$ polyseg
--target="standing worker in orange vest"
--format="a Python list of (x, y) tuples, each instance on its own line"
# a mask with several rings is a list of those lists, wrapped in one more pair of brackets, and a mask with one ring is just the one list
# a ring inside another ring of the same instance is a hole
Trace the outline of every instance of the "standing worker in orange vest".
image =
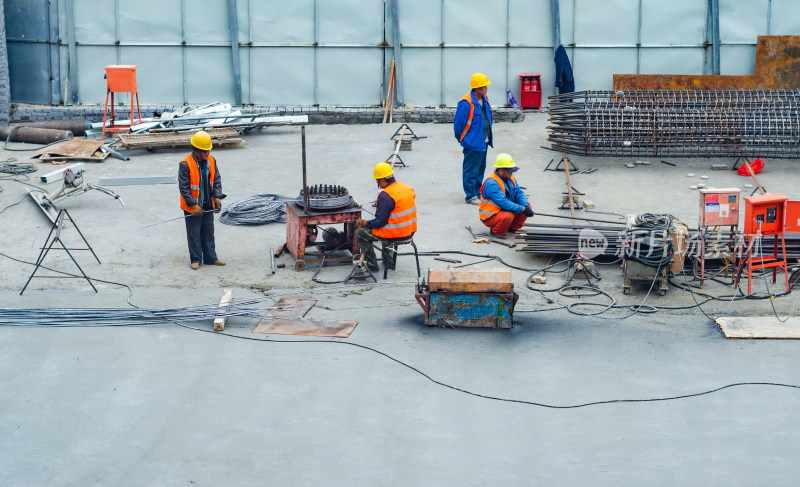
[[(386, 243), (397, 240), (405, 240), (412, 236), (417, 231), (417, 220), (414, 189), (409, 186), (395, 180), (391, 164), (380, 162), (374, 168), (374, 178), (381, 190), (378, 196), (375, 218), (371, 220), (359, 220), (356, 237), (370, 271), (377, 272), (378, 266), (373, 244), (377, 241), (381, 241), (382, 247), (386, 249)], [(385, 267), (391, 268), (395, 257), (390, 252), (382, 251), (382, 259)]]
[(479, 192), (486, 167), (487, 146), (493, 146), (491, 106), (486, 95), (490, 82), (485, 74), (477, 73), (471, 76), (470, 84), (472, 89), (459, 101), (453, 123), (455, 136), (463, 148), (462, 179), (465, 196), (465, 202), (469, 204), (479, 204)]
[(191, 137), (192, 153), (179, 163), (179, 178), (180, 205), (185, 213), (185, 223), (192, 270), (198, 270), (201, 264), (224, 266), (224, 262), (218, 259), (215, 249), (214, 228), (214, 213), (221, 210), (221, 200), (224, 196), (221, 187), (221, 178), (214, 158), (209, 153), (212, 148), (210, 135), (201, 129)]
[(522, 227), (527, 218), (534, 215), (532, 208), (526, 197), (514, 178), (513, 173), (519, 169), (509, 154), (502, 153), (497, 156), (494, 166), (495, 170), (483, 183), (480, 190), (481, 197), (479, 211), (479, 216), (484, 225), (491, 228), (491, 235), (498, 237), (505, 237), (508, 230), (516, 231)]

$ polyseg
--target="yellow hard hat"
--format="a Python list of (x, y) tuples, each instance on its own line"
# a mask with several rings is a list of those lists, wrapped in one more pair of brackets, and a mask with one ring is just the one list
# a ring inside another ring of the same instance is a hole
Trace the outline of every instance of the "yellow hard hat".
[(191, 139), (191, 145), (195, 148), (205, 151), (210, 151), (212, 148), (212, 144), (210, 135), (206, 131), (200, 130), (193, 135)]
[(506, 153), (500, 153), (496, 158), (494, 165), (495, 168), (505, 169), (515, 173), (519, 168), (515, 164), (513, 160), (512, 156)]
[(374, 179), (382, 179), (393, 175), (393, 171), (391, 165), (385, 162), (380, 162), (374, 166)]
[(486, 75), (482, 73), (476, 73), (472, 75), (470, 80), (471, 88), (474, 89), (490, 85), (492, 83), (488, 79)]

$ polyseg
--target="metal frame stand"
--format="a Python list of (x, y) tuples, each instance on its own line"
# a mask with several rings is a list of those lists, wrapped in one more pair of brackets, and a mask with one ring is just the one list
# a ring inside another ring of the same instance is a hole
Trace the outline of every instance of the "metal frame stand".
[[(19, 294), (22, 295), (31, 281), (34, 277), (43, 278), (85, 278), (96, 294), (98, 291), (69, 250), (90, 250), (98, 263), (101, 263), (96, 254), (66, 209), (61, 209), (49, 233), (45, 244), (41, 249), (39, 256), (36, 261), (35, 268)], [(45, 258), (56, 242), (62, 247), (81, 273), (81, 276), (34, 276), (42, 265)], [(63, 229), (65, 220), (69, 220), (73, 225), (87, 247), (85, 248), (70, 248), (66, 247), (61, 239), (60, 235)]]

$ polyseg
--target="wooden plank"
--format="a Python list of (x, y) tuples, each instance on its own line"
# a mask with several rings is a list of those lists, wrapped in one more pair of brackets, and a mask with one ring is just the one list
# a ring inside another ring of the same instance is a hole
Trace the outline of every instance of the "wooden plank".
[(763, 317), (721, 317), (716, 319), (716, 322), (722, 331), (726, 338), (745, 338), (752, 339), (759, 338), (782, 339), (800, 339), (800, 317), (793, 317), (784, 322), (779, 321), (775, 316), (767, 316)]
[[(221, 308), (226, 307), (230, 305), (232, 301), (232, 289), (224, 289), (222, 295), (219, 306)], [(227, 317), (225, 316), (221, 316), (214, 319), (214, 331), (223, 331)]]
[(429, 286), (431, 291), (468, 292), (496, 292), (507, 293), (513, 291), (513, 284), (511, 278), (511, 273), (509, 269), (501, 268), (471, 269), (461, 268), (429, 268), (428, 277)]

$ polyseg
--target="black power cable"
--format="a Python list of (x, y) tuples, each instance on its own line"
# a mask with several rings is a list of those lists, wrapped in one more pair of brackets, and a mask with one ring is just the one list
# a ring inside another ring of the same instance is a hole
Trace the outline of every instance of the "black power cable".
[[(434, 384), (471, 396), (483, 399), (554, 409), (574, 409), (592, 406), (631, 403), (661, 402), (692, 398), (711, 394), (730, 388), (748, 386), (767, 386), (800, 389), (800, 385), (772, 382), (737, 382), (711, 389), (688, 394), (651, 398), (617, 399), (587, 402), (570, 405), (560, 405), (481, 394), (440, 381), (421, 370), (384, 352), (372, 347), (352, 342), (310, 339), (292, 340), (281, 340), (234, 335), (229, 333), (212, 331), (183, 324), (169, 318), (162, 318), (165, 323), (171, 323), (183, 328), (219, 336), (252, 341), (287, 344), (312, 343), (343, 345), (355, 347), (375, 353), (416, 373)], [(140, 308), (130, 301), (134, 290), (128, 285), (121, 283), (96, 279), (92, 281), (107, 283), (124, 287), (129, 290), (128, 302), (132, 307)], [(15, 261), (31, 265), (36, 264), (11, 257), (1, 252), (0, 255)], [(66, 272), (47, 269), (64, 274), (72, 275)], [(284, 293), (275, 296), (298, 293)], [(299, 292), (306, 293), (310, 291), (305, 290)]]

